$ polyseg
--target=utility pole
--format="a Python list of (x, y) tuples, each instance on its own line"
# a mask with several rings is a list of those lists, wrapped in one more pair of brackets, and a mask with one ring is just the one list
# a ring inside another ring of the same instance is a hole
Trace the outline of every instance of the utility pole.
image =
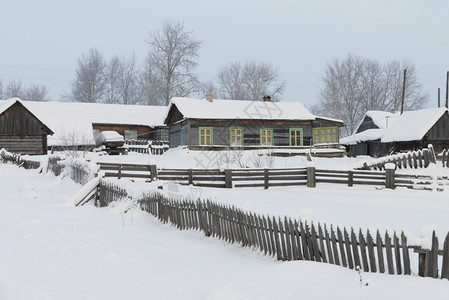
[(440, 88), (438, 88), (438, 108), (440, 108)]
[(448, 108), (448, 104), (449, 100), (448, 96), (449, 82), (449, 71), (447, 71), (447, 75), (446, 88), (446, 103), (445, 107)]
[[(401, 107), (401, 115), (402, 115), (404, 107), (405, 90), (406, 84), (406, 69), (404, 69), (403, 82), (402, 94)], [(448, 75), (449, 77), (449, 73), (448, 71)]]

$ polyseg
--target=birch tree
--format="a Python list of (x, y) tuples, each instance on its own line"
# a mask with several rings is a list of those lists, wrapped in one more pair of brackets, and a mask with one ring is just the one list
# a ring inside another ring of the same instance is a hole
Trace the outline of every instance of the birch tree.
[[(198, 64), (197, 61), (201, 45), (201, 41), (195, 39), (192, 31), (187, 30), (182, 22), (176, 21), (163, 21), (160, 29), (150, 34), (147, 42), (150, 47), (146, 67), (151, 69), (143, 72), (161, 78), (158, 81), (161, 85), (157, 88), (162, 99), (167, 106), (172, 96), (185, 97), (195, 92), (199, 91), (200, 84), (197, 73), (195, 71)], [(155, 99), (153, 102), (160, 103), (161, 99)]]

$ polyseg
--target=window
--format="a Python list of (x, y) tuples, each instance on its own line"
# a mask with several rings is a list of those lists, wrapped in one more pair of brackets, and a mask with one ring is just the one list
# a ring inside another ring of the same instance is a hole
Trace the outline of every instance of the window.
[(181, 130), (181, 135), (180, 139), (181, 137), (180, 145), (183, 146), (186, 144), (186, 138), (185, 140), (186, 135), (185, 131), (185, 127), (182, 127)]
[(242, 146), (243, 144), (243, 128), (231, 127), (230, 130), (230, 145), (233, 146)]
[(313, 142), (314, 144), (323, 143), (337, 143), (338, 141), (338, 127), (322, 127), (320, 128), (314, 128), (313, 131)]
[(213, 143), (213, 128), (211, 127), (199, 127), (199, 145), (212, 145)]
[(302, 128), (292, 128), (291, 127), (289, 137), (290, 135), (290, 146), (302, 146), (303, 144), (303, 139), (302, 141), (303, 136), (302, 132)]
[(125, 140), (137, 140), (137, 131), (135, 130), (124, 130), (124, 136)]
[(260, 145), (273, 145), (273, 129), (260, 129)]

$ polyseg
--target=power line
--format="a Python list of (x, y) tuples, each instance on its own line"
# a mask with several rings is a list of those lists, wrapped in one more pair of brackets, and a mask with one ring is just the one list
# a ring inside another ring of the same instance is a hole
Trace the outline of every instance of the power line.
[(74, 70), (64, 69), (55, 69), (49, 68), (31, 67), (27, 67), (9, 66), (0, 66), (0, 68), (11, 69), (15, 69), (30, 70), (47, 71), (64, 72), (74, 72)]

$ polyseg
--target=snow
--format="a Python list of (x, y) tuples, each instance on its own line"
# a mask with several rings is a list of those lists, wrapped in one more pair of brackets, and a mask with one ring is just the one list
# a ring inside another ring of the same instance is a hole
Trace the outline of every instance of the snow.
[(366, 111), (366, 116), (370, 117), (373, 121), (373, 122), (378, 128), (382, 129), (387, 128), (393, 125), (396, 121), (400, 114), (399, 112), (395, 112), (375, 111)]
[(117, 132), (115, 131), (102, 131), (97, 135), (95, 139), (96, 145), (99, 145), (106, 142), (124, 142), (124, 137)]
[[(202, 119), (233, 119), (284, 120), (315, 120), (316, 116), (312, 114), (299, 102), (269, 102), (238, 100), (223, 100), (215, 99), (211, 102), (204, 99), (201, 100), (189, 98), (173, 97), (170, 103), (169, 110), (174, 104), (185, 118)], [(340, 119), (335, 121), (342, 122)]]
[(430, 109), (423, 109), (421, 110), (404, 112), (397, 120), (385, 133), (381, 140), (382, 144), (383, 143), (406, 141), (414, 141), (421, 140), (424, 136), (439, 119), (447, 112), (447, 108), (432, 108)]
[(4, 111), (16, 101), (19, 101), (42, 122), (54, 132), (53, 136), (48, 136), (48, 146), (71, 144), (78, 145), (95, 144), (92, 123), (102, 124), (143, 125), (153, 127), (163, 125), (167, 107), (161, 106), (130, 105), (87, 103), (47, 102), (22, 101), (16, 98), (5, 100), (0, 100), (0, 113)]
[(384, 134), (386, 129), (370, 129), (342, 138), (340, 138), (340, 143), (344, 145), (354, 145), (360, 142), (368, 141), (377, 140), (381, 139)]
[[(139, 210), (128, 199), (105, 208), (96, 208), (91, 202), (76, 208), (71, 200), (83, 187), (62, 176), (56, 177), (50, 174), (39, 174), (39, 170), (26, 170), (10, 164), (0, 164), (0, 234), (3, 243), (0, 249), (0, 299), (244, 299), (394, 299), (446, 299), (449, 292), (448, 280), (444, 280), (372, 273), (361, 273), (364, 285), (360, 286), (360, 278), (356, 271), (328, 264), (302, 261), (280, 262), (255, 251), (205, 236), (200, 232), (188, 230), (181, 231)], [(432, 231), (436, 230), (441, 243), (449, 228), (447, 217), (449, 211), (448, 192), (411, 191), (406, 189), (378, 190), (373, 187), (317, 184), (317, 188), (297, 187), (286, 188), (222, 189), (203, 188), (197, 189), (170, 183), (170, 191), (183, 195), (199, 195), (203, 198), (230, 204), (253, 212), (294, 217), (306, 220), (356, 228), (405, 231), (410, 240), (418, 244), (428, 244)], [(172, 149), (162, 156), (142, 155), (115, 156), (109, 158), (133, 160), (137, 162), (176, 165), (180, 162), (190, 166), (203, 154), (182, 149)], [(329, 159), (314, 159), (315, 167), (347, 168), (360, 161), (353, 158)], [(168, 192), (168, 182), (135, 183), (122, 179), (115, 182), (134, 188), (133, 197), (146, 190), (154, 190), (160, 185)], [(277, 158), (272, 165), (281, 166), (286, 164), (302, 167), (308, 163), (305, 157)], [(425, 171), (431, 174), (449, 173), (435, 166)], [(412, 258), (412, 270), (417, 270), (417, 259), (415, 254)]]

